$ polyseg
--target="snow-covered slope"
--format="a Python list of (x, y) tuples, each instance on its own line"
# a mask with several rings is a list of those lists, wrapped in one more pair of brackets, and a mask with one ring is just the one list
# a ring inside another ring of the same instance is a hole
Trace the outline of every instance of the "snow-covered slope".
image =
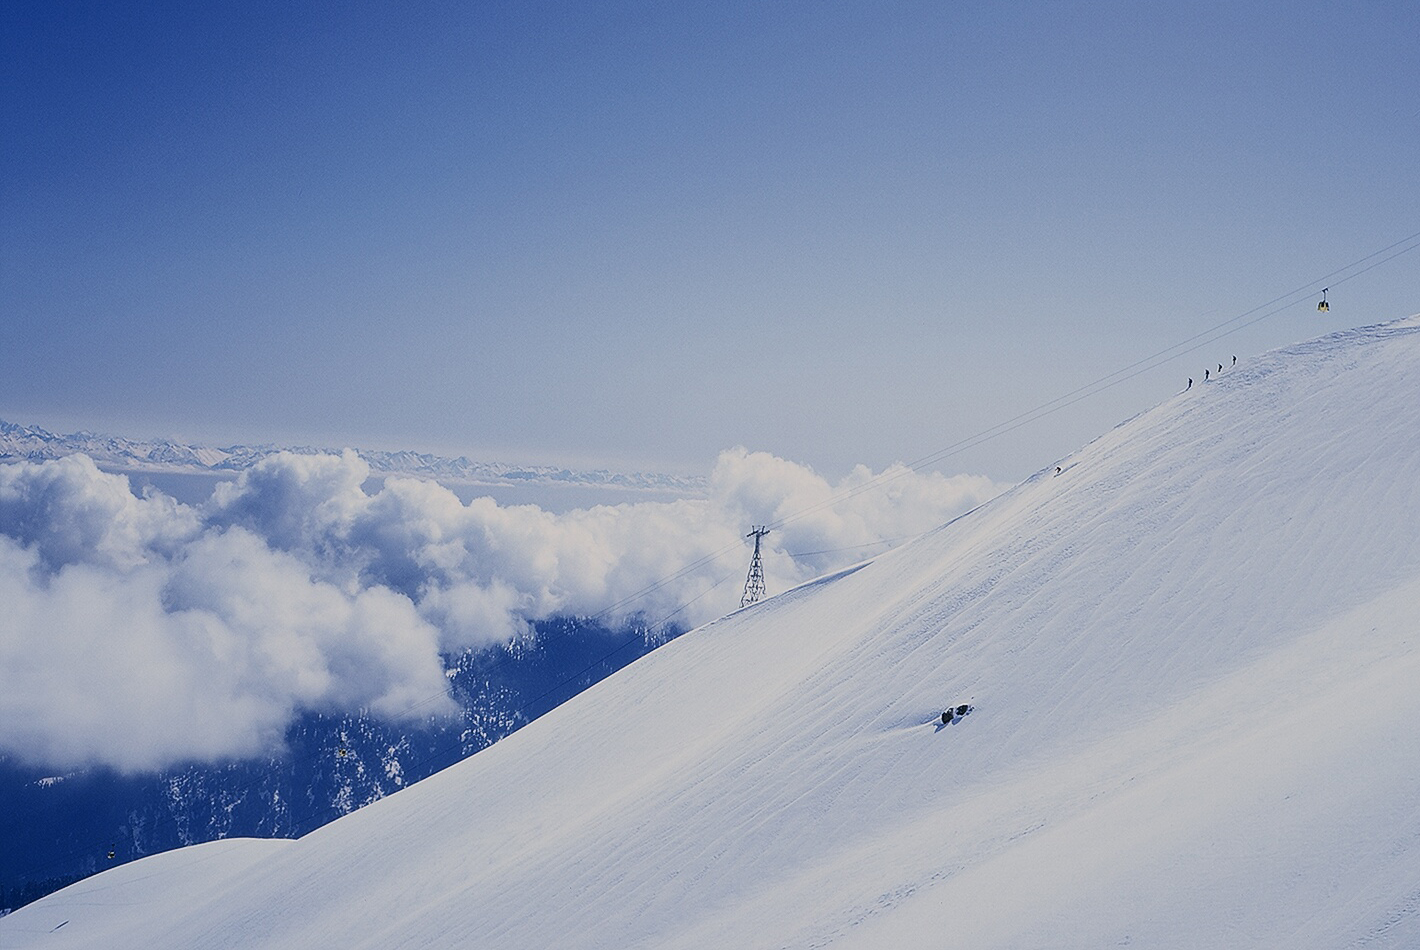
[[(1042, 947), (1317, 948), (1420, 945), (1420, 520), (1420, 318), (1326, 337), (1246, 362), (1134, 419), (991, 503), (896, 552), (741, 611), (676, 640), (466, 762), (289, 844), (211, 850), (201, 863), (178, 851), (99, 875), (0, 920), (0, 945), (45, 947), (402, 948)], [(949, 726), (938, 713), (961, 702), (975, 709)]]

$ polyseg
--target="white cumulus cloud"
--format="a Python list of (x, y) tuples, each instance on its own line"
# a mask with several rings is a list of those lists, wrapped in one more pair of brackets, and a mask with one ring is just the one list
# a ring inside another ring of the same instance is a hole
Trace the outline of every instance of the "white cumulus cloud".
[(703, 499), (601, 506), (556, 515), (531, 505), (501, 506), (484, 497), (464, 504), (451, 490), (429, 481), (392, 477), (374, 494), (362, 489), (370, 469), (357, 455), (272, 455), (195, 507), (154, 492), (135, 497), (124, 476), (102, 473), (86, 456), (0, 466), (0, 752), (56, 767), (101, 763), (128, 770), (271, 751), (299, 710), (367, 710), (391, 718), (450, 710), (439, 653), (507, 641), (539, 619), (564, 613), (700, 623), (737, 606), (748, 553), (743, 535), (752, 523), (778, 526), (766, 540), (766, 575), (775, 591), (880, 550), (876, 542), (918, 534), (981, 503), (1002, 488), (982, 477), (921, 474), (901, 466), (876, 474), (861, 466), (835, 485), (803, 466), (766, 453), (735, 449), (720, 454)]

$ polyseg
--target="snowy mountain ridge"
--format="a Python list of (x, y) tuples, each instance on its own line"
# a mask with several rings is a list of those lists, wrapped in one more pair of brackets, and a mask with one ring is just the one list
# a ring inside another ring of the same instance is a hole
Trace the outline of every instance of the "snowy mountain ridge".
[[(163, 439), (141, 440), (84, 432), (56, 434), (37, 426), (23, 425), (0, 420), (0, 463), (16, 461), (38, 461), (82, 453), (93, 459), (101, 467), (130, 471), (158, 473), (234, 475), (281, 451), (303, 454), (340, 454), (340, 450), (326, 448), (235, 445), (224, 447), (182, 444)], [(503, 485), (567, 485), (697, 496), (705, 491), (705, 479), (664, 473), (575, 470), (556, 466), (524, 466), (494, 462), (472, 461), (465, 457), (451, 458), (412, 451), (384, 451), (361, 449), (356, 451), (376, 475), (407, 475), (472, 484)]]
[[(1251, 359), (1131, 420), (987, 504), (904, 547), (729, 615), (676, 639), (472, 758), (295, 841), (224, 841), (158, 856), (86, 880), (0, 920), (4, 946), (348, 948), (1036, 947), (1323, 948), (1420, 944), (1420, 736), (1413, 727), (1420, 709), (1420, 317), (1336, 334)], [(941, 710), (960, 703), (974, 708), (947, 724)]]

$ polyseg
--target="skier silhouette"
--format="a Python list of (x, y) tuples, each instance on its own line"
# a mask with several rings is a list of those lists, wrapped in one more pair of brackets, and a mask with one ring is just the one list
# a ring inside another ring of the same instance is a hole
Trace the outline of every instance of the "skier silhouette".
[(1209, 380), (1210, 371), (1206, 369), (1205, 370), (1205, 381)]
[(1185, 391), (1188, 391), (1193, 386), (1193, 380), (1190, 376), (1188, 379), (1187, 385)]

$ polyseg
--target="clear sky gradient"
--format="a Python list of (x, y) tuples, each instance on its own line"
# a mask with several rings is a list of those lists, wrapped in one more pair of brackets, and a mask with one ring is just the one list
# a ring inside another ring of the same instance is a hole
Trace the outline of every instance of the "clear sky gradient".
[[(489, 459), (705, 472), (720, 449), (740, 444), (810, 464), (827, 474), (921, 458), (1420, 231), (1420, 4), (1393, 2), (360, 3), (120, 4), (10, 1), (0, 17), (0, 419), (216, 443), (270, 441), (417, 449)], [(1327, 315), (1311, 299), (1042, 420), (939, 462), (942, 469), (1019, 479), (1181, 388), (1207, 366), (1338, 328), (1420, 312), (1420, 250), (1337, 286)]]

